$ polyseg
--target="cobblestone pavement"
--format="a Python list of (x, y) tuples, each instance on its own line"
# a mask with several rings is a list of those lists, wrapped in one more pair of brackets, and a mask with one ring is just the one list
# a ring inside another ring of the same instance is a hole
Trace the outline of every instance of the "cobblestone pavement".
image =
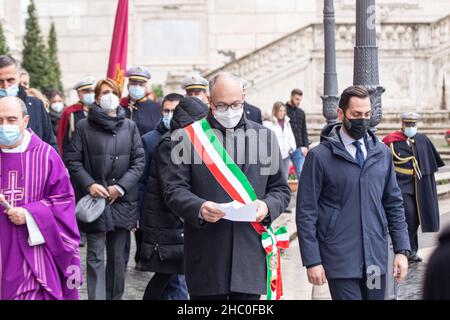
[[(283, 252), (282, 257), (282, 266), (285, 300), (307, 300), (311, 299), (312, 286), (308, 283), (305, 268), (302, 268), (297, 238), (291, 242), (291, 247)], [(425, 262), (417, 264), (410, 265), (409, 273), (405, 282), (398, 287), (398, 300), (414, 300), (421, 299), (423, 278), (426, 268), (426, 261), (436, 244), (436, 240), (437, 234), (419, 234), (420, 254), (425, 258)], [(141, 300), (147, 284), (153, 273), (136, 271), (134, 268), (134, 262), (132, 258), (130, 260), (126, 276), (126, 288), (124, 298), (126, 300)], [(291, 230), (295, 230), (295, 224), (294, 219), (295, 215), (294, 200), (291, 204), (294, 213), (284, 214), (279, 219), (278, 224), (285, 224)], [(440, 202), (441, 211), (446, 213), (441, 216), (441, 225), (444, 226), (450, 223), (450, 198)], [(86, 281), (85, 280), (83, 286), (80, 290), (80, 299), (87, 299)], [(82, 264), (84, 270), (85, 268), (86, 248), (81, 248)], [(133, 238), (130, 258), (134, 256), (135, 246)], [(325, 292), (322, 294), (326, 296), (327, 292), (326, 288), (319, 289)]]

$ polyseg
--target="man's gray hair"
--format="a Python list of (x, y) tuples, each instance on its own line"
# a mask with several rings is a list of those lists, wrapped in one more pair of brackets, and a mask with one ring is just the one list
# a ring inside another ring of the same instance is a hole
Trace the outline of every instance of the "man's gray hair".
[(226, 72), (220, 72), (212, 77), (209, 81), (209, 89), (211, 94), (214, 90), (214, 87), (220, 78), (225, 77), (227, 77), (234, 80), (239, 83), (241, 83), (241, 78), (233, 74)]
[(29, 72), (25, 69), (23, 68), (19, 68), (19, 76), (21, 76), (25, 75), (29, 76)]
[(10, 99), (16, 103), (21, 107), (22, 113), (24, 117), (27, 115), (28, 115), (28, 110), (24, 101), (21, 99), (17, 97), (6, 97), (1, 99)]
[(2, 69), (9, 66), (15, 66), (17, 69), (18, 65), (17, 62), (12, 56), (8, 55), (0, 55), (0, 69)]

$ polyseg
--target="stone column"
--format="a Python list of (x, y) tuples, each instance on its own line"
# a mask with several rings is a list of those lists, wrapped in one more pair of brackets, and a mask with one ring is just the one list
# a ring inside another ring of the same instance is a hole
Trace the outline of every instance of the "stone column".
[(379, 85), (378, 52), (378, 48), (376, 42), (375, 5), (375, 0), (358, 0), (356, 3), (356, 43), (354, 51), (354, 85), (364, 85), (370, 92), (372, 107), (372, 116), (370, 125), (373, 130), (380, 123), (382, 116), (382, 101), (381, 96), (385, 89)]
[(337, 109), (339, 100), (338, 85), (336, 67), (335, 24), (334, 0), (324, 0), (324, 8), (323, 12), (324, 18), (324, 43), (325, 61), (324, 84), (324, 91), (323, 96), (321, 96), (323, 103), (323, 116), (327, 119), (327, 124), (331, 124), (337, 122)]

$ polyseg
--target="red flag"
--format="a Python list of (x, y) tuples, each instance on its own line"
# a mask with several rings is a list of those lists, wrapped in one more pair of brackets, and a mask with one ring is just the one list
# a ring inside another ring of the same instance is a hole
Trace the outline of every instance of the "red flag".
[(115, 21), (114, 31), (111, 45), (110, 54), (109, 65), (108, 70), (107, 77), (113, 79), (123, 88), (125, 78), (125, 74), (127, 59), (128, 35), (128, 0), (119, 0), (118, 3)]

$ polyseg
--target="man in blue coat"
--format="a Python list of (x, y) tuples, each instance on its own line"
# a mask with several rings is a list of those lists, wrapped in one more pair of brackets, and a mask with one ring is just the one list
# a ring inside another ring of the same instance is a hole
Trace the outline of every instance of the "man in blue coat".
[(28, 126), (38, 136), (45, 142), (58, 150), (58, 147), (56, 142), (56, 138), (53, 132), (51, 121), (42, 101), (36, 98), (27, 95), (24, 87), (19, 84), (19, 69), (17, 63), (14, 58), (8, 55), (0, 55), (0, 98), (8, 96), (14, 96), (20, 98), (25, 103), (30, 119)]
[(352, 86), (343, 91), (339, 104), (338, 113), (341, 123), (328, 126), (323, 130), (320, 144), (308, 153), (302, 173), (298, 192), (296, 222), (302, 259), (307, 271), (309, 281), (315, 285), (322, 285), (328, 282), (332, 298), (336, 300), (383, 300), (385, 295), (385, 279), (388, 261), (388, 229), (392, 239), (395, 255), (393, 268), (395, 280), (399, 282), (404, 279), (407, 273), (410, 246), (401, 192), (397, 182), (389, 149), (368, 129), (371, 115), (371, 105), (368, 91), (363, 86)]

